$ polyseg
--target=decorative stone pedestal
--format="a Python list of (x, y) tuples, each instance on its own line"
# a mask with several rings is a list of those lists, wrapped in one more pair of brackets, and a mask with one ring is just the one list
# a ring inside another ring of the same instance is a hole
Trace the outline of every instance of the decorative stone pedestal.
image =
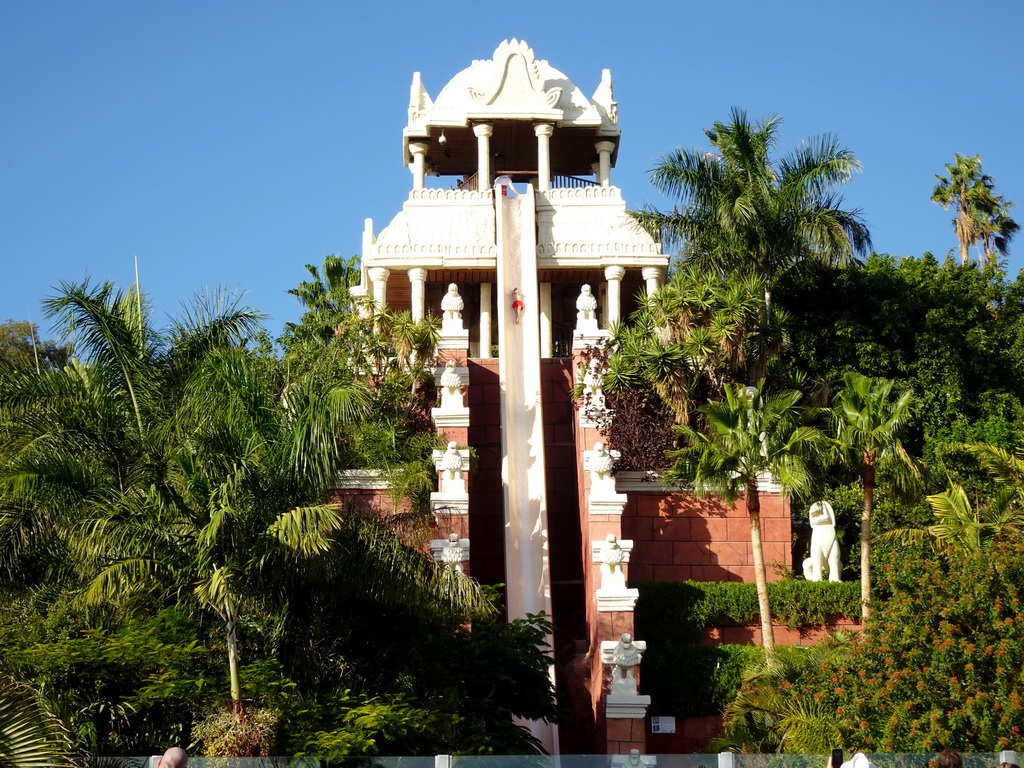
[(634, 641), (629, 633), (624, 633), (618, 641), (602, 641), (601, 645), (602, 663), (613, 666), (613, 674), (610, 690), (605, 699), (606, 711), (606, 719), (644, 719), (652, 697), (638, 694), (635, 672), (641, 661), (646, 648), (646, 641)]

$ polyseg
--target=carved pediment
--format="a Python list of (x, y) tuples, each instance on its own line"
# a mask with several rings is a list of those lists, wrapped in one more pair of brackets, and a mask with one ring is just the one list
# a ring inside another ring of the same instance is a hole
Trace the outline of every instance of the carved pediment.
[(534, 52), (525, 42), (512, 39), (501, 44), (494, 53), (490, 81), (481, 88), (468, 87), (469, 95), (476, 103), (487, 106), (547, 110), (556, 108), (562, 93), (562, 87), (554, 87), (546, 90)]

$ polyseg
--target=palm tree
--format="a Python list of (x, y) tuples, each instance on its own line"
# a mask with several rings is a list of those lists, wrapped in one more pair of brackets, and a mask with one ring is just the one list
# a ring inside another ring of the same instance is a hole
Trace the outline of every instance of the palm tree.
[(652, 387), (673, 412), (678, 423), (689, 423), (693, 401), (722, 398), (728, 382), (740, 379), (757, 380), (763, 377), (769, 363), (777, 354), (781, 345), (782, 312), (774, 309), (770, 326), (764, 324), (764, 281), (759, 275), (734, 276), (723, 280), (720, 275), (689, 263), (674, 272), (672, 278), (652, 296), (645, 298), (627, 324), (617, 326), (610, 344), (612, 350), (606, 382), (610, 391), (630, 386)]
[(668, 213), (650, 209), (634, 214), (638, 222), (668, 247), (681, 248), (685, 258), (724, 272), (755, 272), (765, 280), (766, 312), (770, 307), (770, 292), (778, 278), (807, 258), (841, 265), (871, 251), (870, 235), (858, 212), (842, 209), (843, 198), (834, 193), (835, 188), (850, 181), (861, 165), (850, 150), (840, 147), (835, 137), (828, 134), (803, 142), (798, 148), (778, 160), (771, 157), (779, 142), (780, 118), (774, 115), (752, 125), (744, 111), (734, 108), (727, 123), (717, 122), (705, 132), (713, 149), (679, 148), (665, 155), (652, 171), (652, 183), (658, 190), (679, 203)]
[(1024, 530), (1024, 512), (1019, 503), (1019, 498), (1013, 489), (1003, 488), (987, 503), (976, 507), (972, 505), (964, 488), (958, 484), (954, 484), (947, 491), (926, 497), (936, 519), (935, 523), (923, 529), (897, 529), (884, 533), (879, 539), (894, 542), (902, 546), (920, 544), (929, 540), (936, 549), (950, 547), (959, 553), (976, 553), (987, 549), (997, 541), (1012, 536), (1019, 536)]
[(70, 768), (75, 764), (72, 758), (72, 749), (66, 728), (44, 705), (34, 693), (8, 676), (0, 674), (0, 764), (7, 768)]
[(1009, 215), (1009, 211), (1013, 206), (1013, 202), (1005, 201), (1002, 196), (990, 195), (990, 199), (975, 212), (975, 224), (984, 254), (985, 264), (990, 267), (998, 266), (997, 256), (1004, 258), (1008, 256), (1009, 244), (1021, 226)]
[(938, 182), (934, 188), (931, 199), (945, 209), (952, 207), (955, 213), (953, 224), (959, 244), (959, 251), (962, 263), (966, 264), (969, 259), (969, 247), (981, 239), (982, 235), (979, 226), (979, 220), (985, 217), (979, 212), (991, 206), (992, 200), (993, 179), (982, 172), (982, 164), (979, 155), (970, 157), (956, 153), (954, 163), (945, 165), (948, 176), (935, 175)]
[(921, 480), (920, 470), (904, 449), (899, 434), (910, 418), (913, 395), (908, 391), (898, 395), (891, 380), (870, 378), (855, 372), (845, 374), (842, 387), (836, 394), (831, 416), (841, 455), (849, 465), (857, 467), (861, 476), (863, 495), (861, 518), (861, 586), (862, 618), (868, 618), (871, 587), (870, 560), (871, 528), (877, 467), (880, 461), (891, 459), (892, 476), (899, 489), (910, 493)]
[(740, 691), (723, 713), (723, 731), (710, 745), (712, 750), (763, 753), (785, 752), (798, 753), (825, 753), (831, 748), (843, 745), (843, 734), (833, 706), (809, 697), (795, 696), (793, 688), (809, 675), (814, 675), (822, 666), (842, 660), (849, 651), (848, 636), (838, 632), (795, 654), (780, 655), (775, 664), (757, 662), (742, 671)]
[(718, 494), (730, 505), (739, 495), (744, 497), (750, 522), (752, 550), (764, 650), (769, 663), (774, 663), (775, 646), (761, 535), (759, 482), (771, 477), (778, 478), (784, 494), (802, 490), (811, 485), (810, 461), (826, 449), (829, 440), (818, 430), (802, 424), (802, 414), (798, 404), (802, 396), (796, 390), (763, 397), (763, 379), (756, 388), (734, 384), (726, 387), (724, 402), (713, 402), (698, 409), (708, 426), (704, 432), (682, 425), (675, 427), (686, 445), (670, 454), (675, 461), (666, 478), (677, 483), (690, 482), (697, 495)]
[(142, 595), (174, 600), (190, 594), (224, 623), (232, 699), (239, 709), (241, 698), (237, 653), (237, 623), (247, 611), (281, 617), (288, 607), (279, 585), (295, 571), (325, 558), (353, 564), (339, 569), (339, 577), (390, 600), (467, 607), (482, 600), (467, 579), (457, 579), (425, 558), (324, 500), (341, 454), (345, 425), (370, 414), (370, 393), (365, 385), (348, 380), (333, 386), (316, 386), (306, 379), (288, 380), (273, 362), (246, 348), (245, 341), (259, 327), (255, 314), (233, 307), (214, 313), (216, 303), (204, 302), (166, 334), (152, 329), (142, 297), (117, 291), (110, 285), (93, 286), (68, 286), (46, 306), (52, 318), (76, 334), (83, 359), (63, 370), (12, 376), (0, 384), (0, 492), (6, 502), (2, 515), (21, 510), (17, 523), (44, 517), (69, 548), (87, 581), (87, 600), (126, 603)]
[(299, 299), (306, 311), (301, 323), (286, 323), (286, 337), (297, 334), (307, 334), (311, 328), (316, 337), (323, 341), (329, 340), (334, 333), (340, 315), (350, 312), (353, 308), (353, 299), (349, 290), (360, 282), (359, 256), (354, 256), (346, 260), (337, 255), (328, 255), (324, 260), (322, 267), (309, 264), (304, 265), (312, 279), (301, 283), (287, 292)]

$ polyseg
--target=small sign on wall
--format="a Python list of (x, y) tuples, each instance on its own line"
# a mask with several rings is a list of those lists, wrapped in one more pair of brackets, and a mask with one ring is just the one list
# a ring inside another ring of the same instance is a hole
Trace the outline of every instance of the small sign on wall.
[(676, 718), (673, 716), (652, 716), (651, 721), (651, 733), (676, 734)]

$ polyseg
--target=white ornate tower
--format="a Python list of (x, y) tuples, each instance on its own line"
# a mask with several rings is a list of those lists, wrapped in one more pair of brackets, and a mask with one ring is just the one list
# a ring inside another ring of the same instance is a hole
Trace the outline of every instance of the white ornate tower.
[[(551, 389), (542, 385), (542, 360), (570, 355), (573, 347), (599, 340), (637, 292), (655, 290), (668, 262), (656, 242), (633, 223), (611, 177), (620, 137), (610, 71), (605, 69), (590, 99), (562, 73), (537, 58), (526, 43), (514, 39), (500, 44), (490, 59), (478, 60), (452, 78), (433, 101), (417, 73), (413, 75), (407, 124), (403, 132), (403, 160), (411, 172), (411, 189), (400, 213), (378, 234), (367, 219), (362, 245), (362, 283), (352, 293), (396, 309), (409, 309), (414, 317), (443, 314), (442, 357), (459, 362), (438, 372), (445, 396), (434, 414), (438, 429), (458, 444), (468, 442), (472, 398), (461, 401), (460, 383), (471, 392), (475, 386), (466, 362), (484, 363), (497, 350), (500, 393), (500, 473), (504, 511), (504, 577), (510, 618), (552, 610), (548, 528), (548, 469), (545, 457), (544, 402)], [(472, 499), (461, 485), (452, 501), (451, 478), (435, 497), (473, 519)], [(535, 732), (552, 754), (557, 750), (554, 729), (536, 723)], [(474, 538), (474, 554), (484, 546)]]

